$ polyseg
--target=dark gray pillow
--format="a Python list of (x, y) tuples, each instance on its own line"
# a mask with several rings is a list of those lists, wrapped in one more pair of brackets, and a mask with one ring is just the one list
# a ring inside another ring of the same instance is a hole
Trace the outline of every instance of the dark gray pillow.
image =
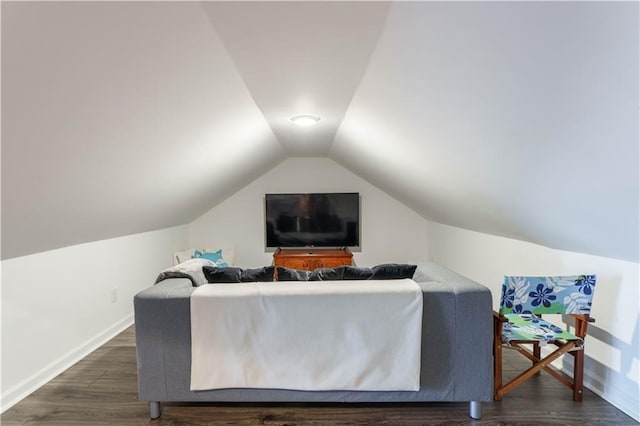
[(317, 281), (338, 280), (342, 280), (344, 271), (343, 267), (338, 267), (334, 268), (322, 268), (313, 270), (309, 275), (309, 281)]
[(277, 271), (278, 281), (309, 281), (310, 272), (308, 271), (289, 268), (283, 267), (277, 267)]
[(373, 270), (371, 268), (365, 267), (343, 266), (343, 278), (341, 279), (348, 280), (366, 280), (370, 278), (373, 274)]
[(412, 278), (415, 271), (418, 265), (400, 264), (382, 264), (372, 267), (373, 275), (368, 279), (375, 280), (380, 280)]
[(242, 269), (234, 267), (225, 267), (203, 266), (203, 272), (209, 284), (210, 283), (241, 283), (241, 277)]
[(265, 267), (250, 269), (246, 269), (242, 270), (240, 280), (243, 282), (270, 282), (274, 280), (274, 266), (267, 266)]

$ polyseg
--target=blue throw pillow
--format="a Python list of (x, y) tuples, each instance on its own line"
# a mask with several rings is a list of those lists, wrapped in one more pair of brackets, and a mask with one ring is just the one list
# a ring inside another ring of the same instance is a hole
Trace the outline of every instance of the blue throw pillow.
[(202, 252), (197, 249), (194, 253), (193, 258), (201, 258), (210, 260), (218, 267), (227, 267), (228, 263), (223, 260), (222, 253), (222, 249), (215, 252)]

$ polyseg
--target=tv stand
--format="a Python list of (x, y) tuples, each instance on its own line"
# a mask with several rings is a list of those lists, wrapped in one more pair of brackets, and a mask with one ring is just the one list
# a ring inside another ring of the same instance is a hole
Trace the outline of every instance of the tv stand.
[(275, 251), (273, 256), (274, 260), (274, 266), (278, 266), (303, 270), (312, 270), (320, 268), (328, 268), (346, 265), (352, 265), (352, 259), (353, 255), (348, 248), (334, 249), (315, 248), (303, 249), (284, 249), (280, 248)]

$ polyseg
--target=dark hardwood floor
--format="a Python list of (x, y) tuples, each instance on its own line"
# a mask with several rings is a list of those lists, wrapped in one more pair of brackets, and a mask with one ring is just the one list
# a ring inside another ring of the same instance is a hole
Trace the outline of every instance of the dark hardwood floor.
[[(2, 426), (19, 425), (155, 425), (159, 426), (172, 425), (427, 425), (431, 424), (520, 425), (560, 424), (565, 425), (633, 425), (639, 423), (586, 389), (582, 404), (572, 401), (571, 391), (544, 373), (530, 380), (509, 394), (501, 402), (483, 403), (483, 419), (475, 422), (468, 417), (468, 403), (370, 404), (343, 405), (339, 404), (252, 404), (164, 405), (161, 419), (151, 421), (147, 404), (137, 400), (136, 363), (134, 329), (131, 327), (19, 403), (4, 413), (0, 418)], [(516, 373), (516, 367), (525, 365), (513, 351), (505, 351), (505, 379)]]

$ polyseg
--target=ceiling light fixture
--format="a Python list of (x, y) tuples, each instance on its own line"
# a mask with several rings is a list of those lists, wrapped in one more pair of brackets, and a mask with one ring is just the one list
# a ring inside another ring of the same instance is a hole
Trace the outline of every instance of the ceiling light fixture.
[(294, 116), (289, 119), (295, 124), (302, 127), (306, 127), (311, 126), (317, 123), (320, 119), (320, 117), (312, 115), (297, 115), (299, 116)]

